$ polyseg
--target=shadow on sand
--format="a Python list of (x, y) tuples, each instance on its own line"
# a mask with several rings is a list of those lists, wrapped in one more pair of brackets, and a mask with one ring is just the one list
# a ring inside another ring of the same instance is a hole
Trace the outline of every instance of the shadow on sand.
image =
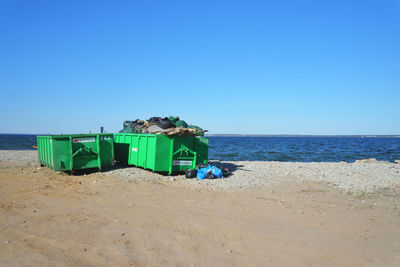
[[(116, 165), (109, 167), (107, 167), (100, 171), (97, 168), (89, 169), (76, 170), (72, 172), (67, 172), (68, 174), (76, 176), (86, 175), (96, 173), (100, 173), (118, 169), (121, 169), (129, 167), (134, 167), (151, 172), (153, 171), (146, 169), (145, 169), (131, 165), (114, 164)], [(230, 162), (225, 162), (217, 160), (210, 160), (208, 163), (222, 170), (224, 170), (228, 169), (231, 174), (240, 169), (242, 171), (251, 171), (249, 170), (243, 169), (244, 165), (234, 164), (236, 163)], [(175, 176), (184, 174), (184, 172), (172, 172), (171, 176)], [(167, 172), (156, 172), (159, 174), (165, 176), (170, 176)]]
[(243, 169), (244, 165), (234, 164), (236, 163), (230, 162), (224, 162), (217, 160), (210, 160), (209, 163), (210, 165), (214, 165), (222, 170), (228, 169), (231, 173), (235, 173), (234, 172), (239, 169), (243, 171), (251, 171), (249, 170)]

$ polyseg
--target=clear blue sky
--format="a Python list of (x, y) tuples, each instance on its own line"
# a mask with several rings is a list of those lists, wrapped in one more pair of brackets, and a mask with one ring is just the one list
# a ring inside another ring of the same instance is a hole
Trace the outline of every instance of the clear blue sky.
[(400, 134), (400, 1), (209, 1), (36, 1), (0, 0), (0, 84), (1, 94), (0, 115), (0, 133), (80, 133), (98, 130), (101, 125), (109, 132), (121, 130), (122, 121), (155, 116), (178, 115), (183, 119), (207, 129), (212, 133), (289, 134)]

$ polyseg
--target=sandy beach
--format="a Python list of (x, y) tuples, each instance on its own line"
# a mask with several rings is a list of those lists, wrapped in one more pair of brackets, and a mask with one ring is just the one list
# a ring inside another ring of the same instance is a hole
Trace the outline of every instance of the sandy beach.
[(216, 266), (400, 266), (400, 164), (367, 160), (349, 163), (226, 162), (213, 162), (218, 165), (233, 170), (233, 175), (225, 179), (207, 180), (185, 179), (182, 175), (172, 176), (162, 175), (138, 168), (115, 168), (100, 172), (83, 173), (75, 176), (54, 172), (38, 165), (36, 151), (0, 151), (0, 266)]

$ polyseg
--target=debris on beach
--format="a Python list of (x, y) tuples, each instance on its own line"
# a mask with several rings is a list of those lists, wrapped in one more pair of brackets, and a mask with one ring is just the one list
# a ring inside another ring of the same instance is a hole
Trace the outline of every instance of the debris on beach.
[(193, 178), (197, 177), (198, 180), (207, 179), (225, 178), (230, 174), (228, 169), (226, 169), (222, 170), (215, 166), (211, 165), (200, 165), (195, 169), (193, 170), (189, 169), (185, 170), (185, 177), (188, 178)]
[(170, 136), (204, 136), (204, 133), (208, 131), (203, 129), (197, 126), (193, 125), (189, 125), (183, 120), (182, 120), (177, 116), (170, 116), (165, 118), (157, 117), (152, 117), (147, 120), (136, 119), (135, 121), (123, 121), (123, 129), (118, 132), (121, 133), (126, 133), (149, 134), (158, 134)]
[(197, 179), (201, 180), (207, 178), (207, 179), (224, 178), (222, 170), (216, 167), (217, 166), (208, 165), (206, 166), (198, 169), (197, 174)]

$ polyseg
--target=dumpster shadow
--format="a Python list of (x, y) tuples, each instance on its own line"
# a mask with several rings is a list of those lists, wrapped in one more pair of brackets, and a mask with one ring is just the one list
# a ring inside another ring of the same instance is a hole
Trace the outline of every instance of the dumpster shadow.
[(78, 176), (87, 175), (99, 172), (100, 171), (96, 168), (91, 168), (89, 169), (83, 169), (70, 171), (66, 171), (66, 173), (69, 175)]
[[(155, 173), (153, 171), (136, 166), (118, 163), (117, 163), (113, 166), (112, 166), (99, 170), (97, 168), (87, 169), (76, 170), (72, 172), (66, 172), (70, 175), (78, 176), (87, 175), (95, 173), (101, 173), (110, 171), (114, 170), (123, 169), (128, 167), (132, 167)], [(244, 171), (249, 171), (251, 170), (243, 169), (244, 165), (236, 164), (232, 162), (226, 162), (218, 160), (211, 160), (207, 163), (214, 166), (222, 170), (228, 169), (231, 174), (232, 175), (235, 171), (239, 170)], [(156, 173), (163, 176), (176, 176), (183, 175), (186, 173), (182, 172), (173, 172), (171, 175), (167, 172), (155, 172)]]
[[(250, 171), (252, 170), (243, 169), (244, 165), (236, 164), (232, 162), (225, 162), (218, 160), (211, 160), (205, 165), (210, 165), (215, 166), (220, 169), (223, 170), (228, 169), (230, 173), (227, 177), (231, 176), (234, 172), (238, 170), (245, 171)], [(172, 176), (185, 175), (185, 172), (174, 172), (170, 175), (166, 172), (156, 172), (159, 174), (165, 176)]]
[(231, 173), (235, 172), (235, 171), (240, 169), (242, 171), (249, 171), (251, 170), (243, 169), (244, 165), (236, 164), (232, 162), (225, 162), (218, 160), (211, 160), (210, 159), (209, 164), (214, 165), (222, 170), (228, 169)]
[(77, 176), (87, 175), (95, 173), (102, 173), (114, 170), (121, 169), (128, 167), (128, 165), (115, 165), (113, 166), (107, 167), (101, 170), (100, 170), (97, 168), (83, 169), (71, 171), (66, 171), (67, 174)]

